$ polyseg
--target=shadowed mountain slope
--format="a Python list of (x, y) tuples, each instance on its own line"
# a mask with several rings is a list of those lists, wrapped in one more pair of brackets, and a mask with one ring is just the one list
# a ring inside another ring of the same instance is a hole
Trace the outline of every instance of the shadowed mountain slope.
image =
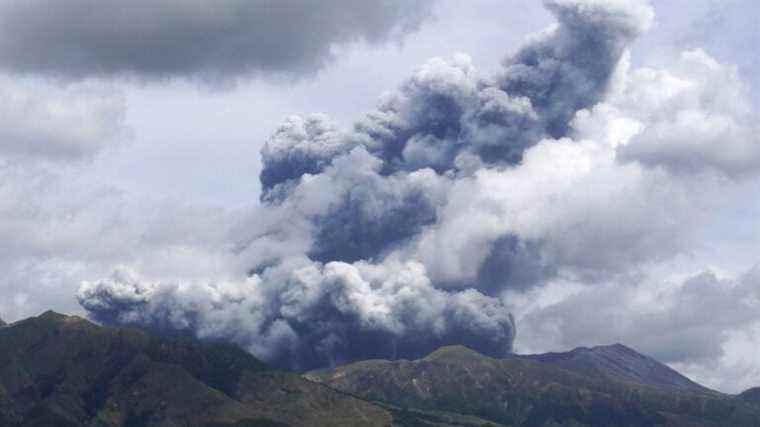
[(747, 390), (739, 394), (737, 397), (742, 400), (749, 403), (756, 405), (760, 407), (760, 387), (756, 387)]
[(388, 426), (393, 418), (390, 411), (305, 380), (294, 374), (270, 371), (259, 361), (236, 347), (220, 344), (202, 344), (190, 341), (163, 340), (137, 330), (102, 328), (83, 319), (49, 312), (37, 317), (18, 322), (0, 329), (0, 426), (305, 426), (320, 425), (351, 426), (357, 418), (364, 420), (363, 425)]
[(417, 361), (370, 360), (303, 375), (274, 371), (238, 347), (183, 339), (163, 339), (135, 329), (101, 327), (81, 318), (48, 312), (43, 315), (0, 327), (0, 427), (22, 427), (199, 426), (203, 427), (368, 426), (388, 427), (581, 426), (756, 426), (760, 415), (760, 391), (753, 389), (734, 397), (706, 389), (667, 367), (622, 345), (577, 349), (570, 352), (493, 359), (461, 346), (444, 347)]

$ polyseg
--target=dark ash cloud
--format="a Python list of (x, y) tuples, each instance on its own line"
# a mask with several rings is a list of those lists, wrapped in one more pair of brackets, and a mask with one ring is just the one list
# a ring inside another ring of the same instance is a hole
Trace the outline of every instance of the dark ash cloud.
[(225, 283), (191, 286), (168, 283), (148, 283), (126, 271), (117, 272), (112, 278), (83, 285), (78, 295), (82, 304), (99, 322), (144, 326), (167, 333), (190, 332), (202, 338), (235, 342), (282, 368), (311, 369), (371, 358), (418, 358), (444, 345), (464, 344), (484, 353), (505, 356), (511, 349), (515, 331), (513, 319), (499, 300), (484, 296), (473, 290), (451, 293), (436, 289), (427, 278), (422, 266), (414, 263), (377, 266), (361, 263), (354, 265), (342, 263), (296, 265), (289, 262), (242, 283)]
[(505, 61), (506, 70), (501, 87), (508, 93), (529, 98), (542, 119), (544, 127), (550, 136), (558, 138), (566, 135), (570, 121), (578, 110), (591, 107), (603, 98), (623, 52), (635, 38), (647, 30), (654, 16), (653, 11), (642, 2), (634, 1), (606, 1), (548, 0), (544, 4), (558, 18), (559, 26), (522, 49), (512, 58)]
[[(731, 170), (743, 165), (723, 159), (705, 142), (679, 137), (675, 128), (646, 112), (694, 110), (703, 115), (719, 111), (730, 119), (743, 114), (705, 96), (733, 88), (734, 80), (720, 81), (647, 69), (630, 72), (626, 53), (632, 41), (648, 27), (654, 15), (647, 2), (635, 0), (547, 0), (546, 5), (557, 18), (557, 25), (531, 39), (504, 63), (503, 71), (490, 78), (479, 76), (467, 55), (432, 59), (350, 129), (341, 129), (324, 116), (288, 117), (262, 150), (262, 202), (238, 238), (236, 258), (249, 274), (230, 281), (189, 282), (157, 280), (124, 273), (83, 284), (78, 299), (92, 317), (104, 323), (141, 325), (167, 332), (188, 331), (201, 338), (233, 341), (274, 364), (304, 369), (368, 358), (417, 357), (443, 344), (463, 344), (497, 358), (511, 351), (516, 330), (505, 299), (511, 294), (528, 292), (556, 279), (602, 282), (641, 266), (673, 257), (688, 247), (688, 231), (706, 210), (699, 206), (713, 181), (702, 179), (714, 169)], [(696, 169), (684, 175), (674, 164), (700, 150)], [(731, 139), (725, 142), (740, 153), (744, 142)]]
[[(558, 19), (558, 25), (528, 42), (494, 79), (480, 78), (467, 55), (427, 61), (413, 76), (350, 130), (341, 130), (324, 116), (289, 117), (262, 150), (262, 204), (250, 224), (250, 237), (239, 244), (241, 259), (250, 260), (248, 279), (214, 284), (152, 281), (121, 273), (112, 278), (83, 284), (78, 295), (81, 304), (95, 319), (105, 323), (142, 325), (163, 331), (188, 331), (202, 338), (235, 341), (269, 362), (300, 369), (312, 368), (368, 358), (415, 358), (446, 344), (464, 344), (483, 353), (500, 358), (511, 351), (515, 332), (514, 322), (499, 294), (506, 288), (521, 289), (535, 286), (559, 271), (558, 259), (550, 259), (543, 238), (507, 226), (508, 218), (479, 222), (478, 215), (500, 211), (480, 202), (461, 203), (462, 195), (488, 195), (480, 187), (488, 172), (500, 178), (534, 166), (522, 165), (526, 151), (545, 145), (544, 150), (584, 150), (550, 138), (568, 135), (574, 113), (602, 99), (627, 46), (647, 27), (652, 14), (646, 3), (588, 0), (546, 2)], [(445, 275), (428, 257), (431, 253), (446, 266), (461, 264), (469, 273)], [(459, 203), (477, 210), (473, 216), (455, 210)], [(438, 241), (449, 229), (455, 232), (450, 240)]]
[(7, 0), (0, 3), (0, 68), (13, 72), (49, 75), (71, 79), (99, 76), (125, 75), (149, 79), (179, 77), (199, 77), (213, 81), (221, 81), (265, 73), (282, 73), (293, 76), (313, 73), (331, 60), (335, 47), (359, 41), (378, 43), (400, 37), (415, 29), (430, 15), (433, 0), (371, 0), (358, 2), (347, 0), (252, 0), (190, 1), (156, 0), (117, 1), (77, 0), (62, 2), (47, 0)]
[[(561, 1), (548, 4), (559, 20), (558, 25), (528, 42), (515, 56), (505, 61), (505, 70), (491, 80), (480, 77), (467, 55), (456, 55), (450, 60), (434, 58), (418, 69), (413, 76), (349, 131), (341, 131), (324, 116), (290, 117), (263, 148), (262, 201), (282, 210), (301, 212), (311, 229), (306, 255), (321, 262), (370, 260), (378, 261), (421, 234), (423, 230), (440, 225), (439, 214), (451, 200), (450, 187), (482, 168), (512, 166), (522, 161), (523, 153), (546, 137), (565, 136), (575, 113), (598, 102), (604, 96), (625, 49), (648, 26), (653, 14), (645, 4), (637, 2)], [(455, 287), (498, 290), (508, 285), (535, 284), (556, 268), (545, 266), (536, 242), (507, 243), (516, 236), (505, 231), (485, 243), (491, 253), (471, 268), (483, 272), (471, 281), (454, 281)], [(518, 259), (536, 262), (511, 262)], [(273, 229), (269, 234), (283, 234)], [(485, 285), (496, 280), (498, 285)]]

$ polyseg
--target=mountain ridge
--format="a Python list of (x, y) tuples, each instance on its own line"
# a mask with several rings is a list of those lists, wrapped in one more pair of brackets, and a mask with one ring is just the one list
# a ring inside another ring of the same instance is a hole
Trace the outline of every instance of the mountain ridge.
[(705, 392), (716, 392), (697, 383), (664, 364), (649, 356), (644, 355), (627, 346), (619, 343), (608, 345), (602, 345), (590, 347), (578, 347), (566, 352), (553, 352), (531, 355), (515, 355), (515, 357), (521, 357), (570, 369), (587, 372), (589, 374), (595, 373), (608, 376), (612, 379), (646, 385)]
[(760, 387), (755, 387), (746, 390), (738, 394), (737, 397), (742, 400), (749, 403), (760, 406)]
[(80, 317), (49, 312), (0, 327), (0, 425), (9, 427), (80, 426), (94, 427), (181, 426), (215, 427), (360, 426), (396, 427), (603, 426), (754, 426), (760, 417), (760, 387), (733, 397), (704, 388), (653, 359), (621, 344), (575, 349), (569, 352), (511, 356), (501, 359), (488, 357), (463, 346), (444, 346), (417, 360), (369, 360), (303, 374), (277, 371), (235, 346), (218, 343), (205, 343), (186, 338), (166, 339), (138, 329), (102, 327)]
[[(381, 426), (391, 423), (392, 415), (386, 409), (305, 380), (296, 374), (274, 371), (241, 349), (225, 344), (207, 344), (183, 340), (175, 341), (158, 338), (140, 330), (125, 328), (105, 328), (78, 317), (46, 312), (39, 316), (19, 321), (0, 329), (0, 426), (147, 426), (184, 425), (210, 427), (233, 426), (267, 426), (352, 425), (351, 420), (359, 417), (372, 421), (365, 424)], [(328, 423), (317, 422), (327, 416), (333, 419)], [(314, 408), (298, 414), (298, 408)]]
[[(370, 401), (384, 402), (410, 408), (447, 409), (506, 425), (590, 425), (643, 426), (660, 425), (691, 426), (755, 426), (760, 418), (760, 407), (703, 387), (666, 366), (623, 345), (580, 347), (565, 353), (549, 353), (541, 355), (514, 355), (499, 359), (488, 357), (461, 346), (444, 347), (421, 359), (388, 361), (373, 360), (307, 373), (306, 377)], [(644, 375), (665, 375), (664, 379)], [(638, 363), (626, 368), (622, 363)]]

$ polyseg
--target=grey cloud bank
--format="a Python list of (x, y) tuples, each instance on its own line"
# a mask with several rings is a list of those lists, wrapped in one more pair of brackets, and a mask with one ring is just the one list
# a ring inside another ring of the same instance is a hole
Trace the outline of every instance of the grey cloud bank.
[[(527, 345), (534, 345), (536, 340), (541, 340), (543, 346), (547, 341), (559, 346), (575, 346), (577, 342), (617, 342), (623, 338), (631, 346), (700, 379), (711, 386), (719, 389), (740, 391), (756, 385), (758, 367), (741, 359), (754, 355), (741, 353), (741, 337), (746, 333), (752, 334), (758, 323), (760, 272), (757, 266), (735, 277), (720, 277), (709, 271), (668, 284), (664, 280), (644, 279), (637, 283), (611, 283), (578, 291), (560, 301), (529, 313), (522, 320)], [(588, 307), (594, 307), (593, 315), (588, 314)], [(726, 350), (733, 347), (736, 355)]]
[(46, 0), (10, 0), (0, 3), (0, 68), (10, 72), (28, 73), (74, 79), (89, 77), (129, 76), (141, 79), (159, 79), (177, 77), (195, 77), (214, 82), (274, 73), (296, 76), (313, 73), (330, 61), (336, 47), (359, 41), (377, 43), (400, 37), (416, 28), (431, 12), (433, 0), (372, 0), (357, 2), (346, 0), (319, 1), (315, 0), (246, 1), (240, 0), (203, 1), (141, 0), (128, 2), (84, 0), (62, 2)]
[(90, 158), (108, 145), (127, 138), (129, 133), (124, 123), (126, 107), (122, 94), (107, 86), (84, 83), (62, 88), (0, 75), (0, 165), (8, 167), (12, 165), (19, 166), (28, 161), (64, 164), (70, 162)]
[[(686, 279), (674, 286), (660, 286), (650, 283), (622, 286), (601, 286), (580, 292), (562, 301), (530, 315), (525, 320), (527, 325), (537, 329), (531, 332), (531, 336), (541, 336), (545, 339), (560, 339), (570, 345), (590, 333), (596, 334), (595, 340), (601, 342), (612, 342), (623, 336), (627, 337), (631, 345), (667, 363), (697, 363), (716, 359), (724, 354), (723, 345), (731, 333), (745, 325), (757, 322), (758, 298), (758, 267), (736, 278), (720, 278), (708, 271)], [(570, 312), (582, 310), (583, 307), (595, 307), (594, 316), (586, 316), (582, 322), (562, 322)]]

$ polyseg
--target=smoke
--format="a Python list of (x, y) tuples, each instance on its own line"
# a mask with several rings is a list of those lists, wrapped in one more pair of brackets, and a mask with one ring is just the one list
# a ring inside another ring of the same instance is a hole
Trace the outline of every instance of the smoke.
[[(262, 202), (236, 235), (239, 279), (202, 283), (155, 281), (124, 270), (107, 279), (83, 283), (78, 300), (94, 319), (105, 323), (147, 326), (167, 333), (188, 332), (205, 339), (221, 339), (241, 344), (254, 354), (280, 366), (305, 369), (370, 358), (415, 358), (447, 344), (463, 344), (496, 358), (511, 352), (516, 330), (505, 294), (533, 289), (557, 277), (593, 282), (677, 255), (689, 245), (689, 231), (700, 219), (707, 201), (701, 197), (726, 179), (754, 171), (760, 163), (756, 136), (745, 110), (722, 100), (743, 94), (736, 76), (701, 52), (686, 53), (681, 71), (631, 70), (626, 50), (650, 25), (654, 13), (645, 1), (553, 0), (545, 2), (558, 24), (532, 38), (504, 63), (504, 69), (494, 77), (480, 77), (467, 55), (427, 61), (413, 76), (350, 129), (343, 129), (323, 115), (288, 117), (262, 149)], [(670, 119), (688, 109), (687, 118), (721, 116), (727, 129), (696, 139), (681, 137), (686, 125)], [(720, 150), (710, 148), (717, 140), (723, 145)]]
[(511, 347), (514, 327), (512, 319), (498, 300), (484, 296), (472, 290), (450, 293), (436, 289), (425, 275), (424, 267), (417, 263), (374, 265), (361, 262), (353, 265), (337, 262), (327, 264), (291, 262), (272, 268), (241, 283), (220, 283), (209, 286), (195, 287), (164, 283), (146, 283), (128, 271), (119, 271), (110, 279), (93, 283), (85, 283), (80, 290), (80, 299), (96, 320), (107, 323), (148, 325), (165, 332), (189, 330), (206, 339), (221, 339), (239, 343), (258, 355), (280, 366), (306, 369), (381, 356), (396, 358), (416, 357), (432, 348), (454, 343), (468, 344), (484, 352), (502, 354)]

